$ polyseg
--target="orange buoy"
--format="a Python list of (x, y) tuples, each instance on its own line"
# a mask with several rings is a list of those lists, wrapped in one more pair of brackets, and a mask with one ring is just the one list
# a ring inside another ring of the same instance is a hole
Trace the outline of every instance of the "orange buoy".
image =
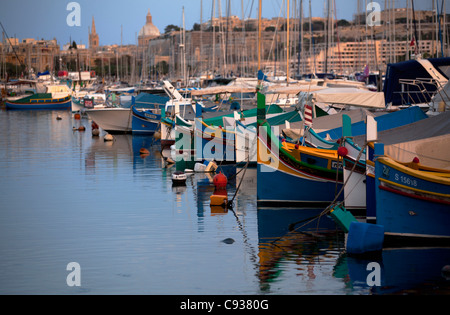
[(74, 119), (79, 120), (81, 119), (81, 115), (79, 113), (75, 113), (77, 114), (74, 114)]
[(78, 129), (78, 131), (84, 131), (87, 129), (83, 126), (80, 126)]
[(227, 178), (221, 171), (220, 173), (214, 176), (213, 181), (215, 187), (218, 188), (225, 188), (227, 185)]

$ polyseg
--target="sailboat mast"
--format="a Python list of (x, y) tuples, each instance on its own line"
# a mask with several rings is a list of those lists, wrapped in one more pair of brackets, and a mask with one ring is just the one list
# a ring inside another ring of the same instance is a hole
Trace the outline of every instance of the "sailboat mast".
[(300, 4), (299, 21), (299, 38), (298, 51), (297, 70), (297, 75), (299, 78), (300, 74), (300, 64), (302, 60), (303, 44), (303, 0), (300, 0)]
[(262, 0), (259, 0), (258, 19), (258, 67), (257, 71), (261, 69), (261, 45), (262, 47), (261, 39), (262, 25), (261, 21), (262, 11)]
[(212, 66), (211, 68), (214, 73), (215, 71), (215, 51), (216, 45), (215, 38), (216, 40), (215, 31), (215, 25), (214, 21), (215, 11), (215, 0), (211, 0), (213, 1), (212, 7), (211, 22), (211, 23), (213, 30), (213, 51)]
[(287, 68), (286, 74), (287, 72), (286, 82), (287, 80), (287, 85), (289, 85), (289, 80), (290, 72), (289, 74), (290, 62), (290, 0), (287, 0), (287, 54), (286, 58)]
[(184, 86), (187, 87), (186, 67), (186, 49), (185, 44), (186, 46), (185, 39), (185, 14), (184, 7), (183, 5), (182, 12), (182, 21), (183, 25), (182, 34), (182, 49), (183, 67), (183, 76)]

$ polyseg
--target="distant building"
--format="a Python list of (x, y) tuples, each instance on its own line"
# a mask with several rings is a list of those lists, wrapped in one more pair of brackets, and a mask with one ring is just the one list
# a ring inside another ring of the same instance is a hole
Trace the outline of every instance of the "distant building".
[(93, 50), (96, 50), (99, 46), (99, 36), (96, 32), (94, 17), (92, 19), (92, 25), (91, 30), (89, 34), (89, 48)]
[(146, 17), (146, 24), (143, 26), (138, 35), (138, 45), (141, 46), (147, 46), (150, 40), (151, 40), (160, 36), (160, 32), (158, 28), (153, 24), (152, 20), (152, 16), (148, 10), (148, 13)]

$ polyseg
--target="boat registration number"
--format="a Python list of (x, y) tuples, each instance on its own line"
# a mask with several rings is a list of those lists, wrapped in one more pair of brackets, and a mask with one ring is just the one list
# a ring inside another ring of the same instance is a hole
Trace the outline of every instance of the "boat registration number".
[(395, 174), (395, 179), (396, 181), (409, 186), (417, 187), (418, 185), (417, 180), (409, 178), (409, 177), (397, 174)]
[(145, 116), (148, 118), (153, 119), (157, 119), (157, 116), (156, 116), (152, 114), (145, 113)]

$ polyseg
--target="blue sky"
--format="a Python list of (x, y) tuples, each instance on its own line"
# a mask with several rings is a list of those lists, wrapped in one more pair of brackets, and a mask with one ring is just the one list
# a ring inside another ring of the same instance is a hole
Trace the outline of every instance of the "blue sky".
[[(194, 23), (200, 23), (201, 0), (75, 0), (81, 6), (81, 26), (68, 27), (66, 19), (70, 11), (66, 10), (67, 4), (74, 0), (1, 0), (0, 11), (0, 20), (10, 37), (56, 39), (60, 45), (68, 43), (70, 38), (78, 43), (88, 44), (88, 30), (94, 15), (97, 32), (100, 38), (100, 45), (120, 44), (121, 38), (121, 25), (123, 29), (123, 44), (135, 44), (137, 34), (145, 22), (145, 17), (149, 8), (153, 18), (154, 24), (163, 32), (164, 28), (170, 24), (182, 26), (182, 8), (185, 8), (186, 29), (191, 29)], [(357, 0), (336, 0), (337, 16), (340, 19), (344, 18), (350, 20), (355, 12)], [(285, 0), (263, 0), (263, 17), (270, 18), (279, 16), (280, 8)], [(244, 0), (244, 7), (245, 17), (257, 17), (258, 0)], [(323, 16), (324, 0), (312, 0), (312, 16)], [(211, 17), (212, 0), (203, 0), (203, 21), (208, 21)], [(231, 14), (242, 17), (241, 0), (231, 0)], [(416, 7), (430, 6), (430, 0), (415, 0)], [(304, 0), (305, 16), (309, 15), (309, 0)], [(225, 5), (227, 1), (222, 0), (222, 14), (226, 15)], [(406, 0), (396, 0), (397, 6), (402, 5)], [(385, 0), (378, 0), (383, 9)], [(360, 0), (363, 5), (366, 0)]]

